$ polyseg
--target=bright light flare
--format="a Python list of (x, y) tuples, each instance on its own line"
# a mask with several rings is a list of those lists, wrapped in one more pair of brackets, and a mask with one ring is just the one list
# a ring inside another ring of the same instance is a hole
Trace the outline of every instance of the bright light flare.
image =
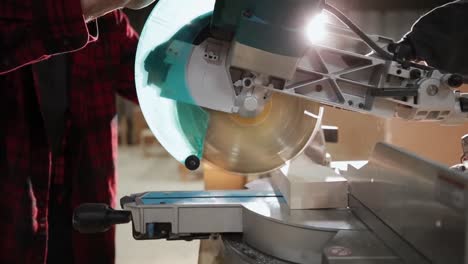
[(306, 33), (307, 37), (311, 43), (315, 43), (320, 42), (324, 40), (326, 36), (326, 25), (329, 21), (329, 19), (326, 13), (322, 12), (311, 19), (306, 28)]

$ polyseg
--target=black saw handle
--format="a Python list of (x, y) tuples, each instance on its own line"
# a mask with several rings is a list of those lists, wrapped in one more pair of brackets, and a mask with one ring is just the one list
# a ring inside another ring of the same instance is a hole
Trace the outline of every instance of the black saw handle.
[(74, 210), (73, 219), (73, 228), (81, 233), (100, 233), (104, 232), (108, 230), (114, 225), (127, 223), (131, 221), (131, 212), (123, 210), (117, 210), (110, 208), (107, 204), (89, 203), (81, 205)]

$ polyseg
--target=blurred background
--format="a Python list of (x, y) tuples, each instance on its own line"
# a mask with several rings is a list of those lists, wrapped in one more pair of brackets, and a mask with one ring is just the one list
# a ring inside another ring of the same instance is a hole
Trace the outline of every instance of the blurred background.
[[(119, 197), (133, 193), (148, 191), (167, 190), (237, 189), (243, 186), (248, 179), (231, 175), (206, 165), (197, 172), (189, 173), (166, 153), (149, 130), (139, 108), (126, 100), (117, 97), (118, 102), (120, 151), (118, 163), (119, 183)], [(383, 141), (400, 146), (430, 159), (449, 165), (458, 164), (461, 154), (460, 137), (468, 132), (468, 125), (458, 126), (441, 126), (437, 124), (408, 122), (400, 120), (387, 120), (326, 107), (324, 124), (339, 127), (339, 144), (329, 144), (328, 148), (333, 160), (365, 160), (371, 153), (375, 143)], [(328, 0), (343, 11), (368, 33), (386, 36), (398, 40), (410, 29), (413, 22), (425, 12), (448, 1), (438, 0)], [(117, 264), (136, 263), (140, 264), (159, 263), (198, 263), (198, 252), (199, 242), (136, 241), (131, 237), (131, 225), (120, 225), (117, 231)], [(139, 33), (154, 5), (138, 11), (125, 10), (135, 28)]]

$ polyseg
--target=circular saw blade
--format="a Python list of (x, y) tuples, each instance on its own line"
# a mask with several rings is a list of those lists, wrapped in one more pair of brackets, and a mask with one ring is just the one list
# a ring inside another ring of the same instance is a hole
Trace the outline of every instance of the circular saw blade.
[(209, 126), (205, 141), (204, 159), (228, 171), (242, 174), (265, 173), (278, 168), (301, 153), (308, 143), (315, 129), (316, 119), (307, 114), (317, 112), (318, 105), (297, 97), (278, 93), (274, 93), (261, 114), (254, 118), (243, 118), (238, 115), (219, 112), (210, 111), (210, 119)]
[(193, 46), (192, 42), (209, 22), (209, 16), (214, 7), (215, 0), (160, 0), (149, 17), (142, 32), (137, 51), (135, 66), (135, 81), (141, 109), (150, 128), (161, 144), (175, 159), (183, 164), (188, 156), (195, 156), (227, 171), (244, 174), (265, 173), (278, 168), (301, 153), (306, 146), (314, 132), (317, 120), (304, 112), (315, 113), (319, 107), (315, 104), (297, 97), (275, 93), (260, 115), (254, 118), (243, 118), (235, 114), (229, 114), (200, 108), (191, 95), (185, 77), (187, 63)]

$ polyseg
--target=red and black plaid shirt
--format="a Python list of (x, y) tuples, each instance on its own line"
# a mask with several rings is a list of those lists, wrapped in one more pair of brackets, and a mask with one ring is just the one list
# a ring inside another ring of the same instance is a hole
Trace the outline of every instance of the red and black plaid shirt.
[[(51, 234), (54, 230), (50, 217), (50, 204), (54, 205), (59, 215), (54, 221), (60, 221), (62, 227), (56, 237), (64, 239), (58, 243), (69, 249), (68, 255), (63, 258), (61, 263), (114, 263), (114, 230), (103, 234), (91, 235), (82, 235), (72, 230), (71, 221), (72, 210), (78, 205), (87, 202), (98, 202), (114, 205), (116, 192), (116, 125), (115, 92), (136, 102), (133, 73), (137, 36), (121, 11), (115, 12), (98, 20), (99, 36), (94, 38), (87, 29), (95, 24), (85, 25), (79, 0), (2, 0), (0, 4), (0, 217), (0, 263), (46, 263)], [(36, 77), (31, 65), (52, 55), (72, 51), (69, 55), (68, 109), (66, 113), (66, 127), (62, 148), (57, 154), (51, 154), (39, 105), (40, 94)]]

